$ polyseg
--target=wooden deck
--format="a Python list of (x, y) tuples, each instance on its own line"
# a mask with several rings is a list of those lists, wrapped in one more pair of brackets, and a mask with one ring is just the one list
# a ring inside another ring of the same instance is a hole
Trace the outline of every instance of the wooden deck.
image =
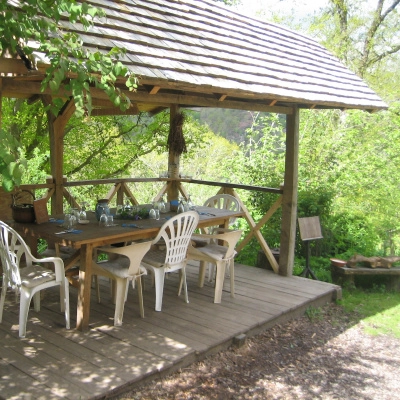
[[(176, 295), (177, 275), (173, 273), (166, 281), (162, 312), (154, 312), (154, 289), (147, 280), (144, 293), (145, 301), (145, 319), (140, 318), (136, 292), (130, 288), (122, 327), (114, 327), (112, 319), (114, 308), (110, 301), (109, 281), (101, 280), (102, 304), (97, 303), (92, 292), (90, 331), (82, 333), (74, 329), (67, 331), (64, 326), (64, 317), (59, 308), (57, 292), (49, 290), (43, 299), (40, 314), (30, 310), (26, 339), (18, 339), (18, 307), (11, 292), (7, 299), (0, 331), (0, 399), (98, 399), (120, 392), (132, 385), (163, 376), (221, 350), (228, 348), (239, 334), (254, 335), (277, 324), (300, 315), (310, 306), (318, 307), (341, 296), (340, 287), (326, 283), (298, 277), (281, 277), (270, 271), (236, 264), (236, 297), (231, 299), (228, 292), (224, 290), (221, 304), (213, 304), (213, 289), (209, 283), (202, 289), (197, 287), (197, 267), (191, 265), (188, 269), (189, 304)], [(71, 326), (75, 326), (76, 310), (76, 289), (71, 287)], [(229, 289), (229, 279), (226, 279), (225, 290)]]

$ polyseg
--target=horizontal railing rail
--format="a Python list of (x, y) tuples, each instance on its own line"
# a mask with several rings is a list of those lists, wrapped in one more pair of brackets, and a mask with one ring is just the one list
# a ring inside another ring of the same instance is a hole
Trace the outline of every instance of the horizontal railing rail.
[[(134, 194), (128, 186), (129, 183), (142, 183), (163, 182), (163, 187), (153, 199), (157, 201), (168, 192), (170, 185), (174, 184), (183, 197), (187, 199), (188, 194), (184, 185), (191, 184), (219, 187), (218, 195), (223, 193), (232, 195), (239, 201), (243, 215), (249, 226), (249, 231), (242, 239), (237, 248), (238, 252), (244, 248), (250, 241), (254, 237), (260, 245), (274, 271), (278, 272), (279, 266), (272, 252), (261, 233), (261, 229), (281, 206), (282, 200), (283, 188), (273, 188), (224, 182), (210, 181), (200, 180), (188, 178), (160, 178), (115, 178), (73, 181), (68, 181), (65, 179), (62, 186), (63, 196), (72, 207), (79, 207), (79, 204), (68, 188), (75, 187), (106, 185), (112, 185), (108, 193), (105, 197), (110, 202), (116, 195), (116, 200), (117, 204), (124, 204), (128, 201), (135, 205), (139, 204)], [(252, 218), (251, 214), (237, 192), (237, 189), (241, 190), (262, 192), (276, 194), (278, 197), (270, 209), (256, 223)], [(27, 189), (33, 191), (41, 189), (47, 189), (47, 193), (43, 197), (49, 201), (56, 190), (55, 184), (49, 178), (47, 182), (43, 184), (27, 184), (21, 185), (19, 189), (23, 190)]]

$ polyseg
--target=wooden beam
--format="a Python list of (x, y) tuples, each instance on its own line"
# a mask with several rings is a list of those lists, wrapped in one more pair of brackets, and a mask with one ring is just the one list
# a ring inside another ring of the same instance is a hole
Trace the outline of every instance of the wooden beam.
[[(198, 95), (174, 94), (161, 94), (151, 95), (142, 91), (131, 92), (120, 89), (127, 95), (132, 102), (139, 103), (150, 104), (161, 107), (168, 107), (172, 104), (191, 107), (205, 107), (224, 108), (254, 111), (273, 112), (283, 114), (292, 114), (293, 107), (272, 107), (263, 103), (262, 99), (247, 101), (226, 100), (222, 102), (209, 95), (200, 92)], [(34, 94), (41, 93), (40, 82), (19, 82), (13, 79), (5, 79), (3, 85), (3, 97), (15, 97), (16, 92), (27, 97)], [(108, 100), (107, 94), (97, 88), (91, 88), (92, 99), (99, 99)], [(50, 89), (46, 88), (43, 93), (52, 94)]]
[(216, 99), (220, 102), (224, 101), (227, 97), (227, 94), (221, 94), (215, 93), (214, 95)]
[(96, 108), (92, 110), (91, 115), (92, 116), (97, 116), (118, 115), (137, 115), (139, 114), (139, 110), (136, 104), (132, 104), (130, 108), (128, 110), (124, 111), (117, 107), (111, 108)]
[(41, 100), (41, 96), (38, 94), (34, 94), (36, 95), (33, 95), (27, 99), (27, 104), (30, 105), (31, 105)]
[(156, 202), (159, 202), (160, 200), (168, 190), (169, 186), (171, 183), (172, 182), (166, 182), (158, 193), (154, 198), (155, 203)]
[(111, 188), (107, 194), (105, 198), (109, 200), (113, 198), (115, 194), (117, 194), (120, 189), (122, 184), (121, 183), (117, 183), (112, 187)]
[(145, 84), (141, 86), (146, 90), (146, 92), (149, 94), (154, 95), (158, 93), (161, 88), (161, 86), (155, 85), (151, 85)]
[(3, 74), (8, 74), (12, 75), (21, 74), (28, 74), (28, 71), (24, 63), (21, 59), (10, 58), (6, 58), (0, 57), (0, 73)]
[(154, 116), (167, 109), (169, 107), (160, 106), (159, 107), (153, 108), (154, 109), (150, 112), (148, 113), (152, 116)]
[(130, 199), (132, 204), (135, 205), (139, 205), (139, 203), (135, 197), (134, 195), (129, 188), (125, 182), (123, 186), (123, 191), (128, 199)]
[(162, 88), (159, 86), (153, 86), (153, 87), (149, 92), (149, 94), (154, 95), (158, 93), (158, 91)]
[(282, 207), (281, 238), (280, 243), (279, 274), (283, 276), (291, 276), (293, 272), (294, 256), (296, 229), (298, 178), (298, 163), (299, 141), (299, 109), (294, 107), (292, 115), (287, 116), (286, 127), (286, 150), (284, 182), (283, 192)]

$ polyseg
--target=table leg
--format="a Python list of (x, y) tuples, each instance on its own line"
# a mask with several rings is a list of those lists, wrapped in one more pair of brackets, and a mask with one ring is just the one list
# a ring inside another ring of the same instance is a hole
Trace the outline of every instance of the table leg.
[(91, 288), (91, 266), (93, 254), (93, 247), (88, 244), (82, 246), (81, 251), (80, 263), (79, 278), (79, 286), (77, 308), (77, 320), (76, 325), (77, 329), (83, 331), (89, 329), (90, 302)]

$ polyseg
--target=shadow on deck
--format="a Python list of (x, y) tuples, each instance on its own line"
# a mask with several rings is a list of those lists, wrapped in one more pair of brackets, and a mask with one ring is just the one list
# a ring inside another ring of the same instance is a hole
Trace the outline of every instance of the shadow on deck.
[[(83, 333), (75, 330), (65, 331), (63, 314), (59, 312), (57, 292), (48, 291), (43, 301), (40, 314), (30, 310), (26, 339), (18, 339), (18, 307), (11, 292), (7, 299), (0, 331), (0, 399), (91, 399), (104, 398), (150, 379), (160, 378), (230, 346), (238, 335), (252, 336), (277, 324), (302, 315), (309, 306), (318, 307), (341, 296), (341, 288), (331, 284), (298, 277), (281, 277), (271, 271), (235, 264), (236, 297), (232, 299), (229, 294), (229, 279), (226, 280), (221, 304), (213, 304), (213, 289), (210, 283), (201, 289), (197, 287), (197, 267), (188, 266), (188, 278), (189, 304), (184, 303), (183, 296), (177, 297), (178, 276), (174, 273), (166, 280), (162, 312), (154, 312), (154, 291), (148, 278), (144, 292), (145, 318), (140, 318), (136, 292), (130, 288), (122, 327), (113, 327), (114, 306), (110, 303), (109, 281), (101, 280), (102, 304), (98, 304), (92, 291), (90, 330)], [(71, 288), (71, 326), (75, 326), (76, 310), (76, 289)]]

